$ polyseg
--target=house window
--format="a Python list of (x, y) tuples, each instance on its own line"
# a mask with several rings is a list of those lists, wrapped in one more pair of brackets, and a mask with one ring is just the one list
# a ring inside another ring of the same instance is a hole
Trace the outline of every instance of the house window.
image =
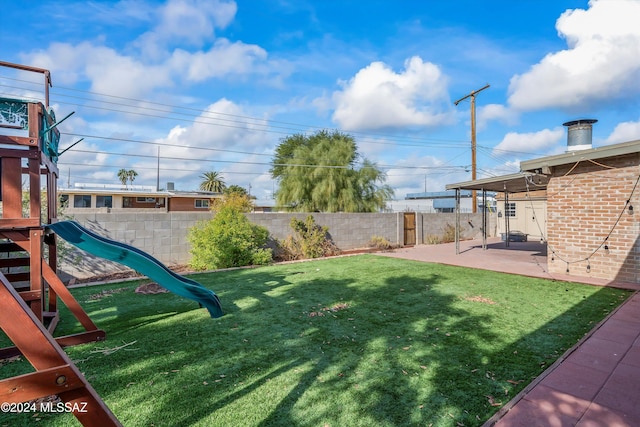
[(91, 195), (74, 195), (74, 208), (90, 208), (91, 206)]
[(99, 208), (103, 207), (112, 208), (112, 196), (96, 196), (96, 207)]
[(154, 197), (137, 197), (136, 200), (139, 203), (154, 203), (156, 202), (156, 198)]
[(133, 206), (132, 198), (130, 197), (123, 197), (123, 207), (125, 208), (129, 208)]
[(195, 202), (195, 208), (201, 208), (206, 209), (204, 208), (209, 208), (210, 202), (209, 200), (205, 199), (196, 199)]
[(516, 203), (507, 203), (505, 207), (505, 216), (512, 217), (516, 217)]

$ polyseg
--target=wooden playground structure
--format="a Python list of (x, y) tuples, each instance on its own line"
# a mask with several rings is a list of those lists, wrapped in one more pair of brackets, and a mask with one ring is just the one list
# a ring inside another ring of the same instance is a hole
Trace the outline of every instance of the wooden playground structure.
[[(45, 79), (45, 103), (0, 97), (0, 328), (15, 346), (0, 349), (0, 359), (21, 354), (34, 368), (34, 372), (0, 380), (0, 403), (21, 403), (56, 395), (70, 408), (77, 419), (85, 426), (120, 426), (121, 424), (65, 353), (61, 347), (105, 339), (105, 332), (95, 325), (56, 274), (56, 236), (46, 225), (57, 222), (57, 181), (59, 174), (57, 163), (60, 134), (54, 113), (49, 107), (48, 87), (52, 85), (49, 70), (1, 62), (2, 66), (43, 74)], [(59, 319), (58, 300), (64, 304), (86, 330), (82, 333), (54, 338), (53, 334)]]

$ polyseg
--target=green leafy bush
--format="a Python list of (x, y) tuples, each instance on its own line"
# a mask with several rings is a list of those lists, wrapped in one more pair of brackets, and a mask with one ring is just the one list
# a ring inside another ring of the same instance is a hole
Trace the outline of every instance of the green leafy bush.
[(189, 265), (198, 270), (225, 268), (252, 265), (263, 265), (272, 262), (272, 254), (270, 249), (264, 248), (269, 234), (266, 228), (251, 223), (244, 214), (245, 207), (242, 203), (238, 203), (237, 196), (233, 196), (231, 199), (215, 204), (214, 208), (216, 212), (214, 218), (208, 221), (201, 221), (189, 230), (188, 239), (192, 246), (191, 250), (192, 258)]

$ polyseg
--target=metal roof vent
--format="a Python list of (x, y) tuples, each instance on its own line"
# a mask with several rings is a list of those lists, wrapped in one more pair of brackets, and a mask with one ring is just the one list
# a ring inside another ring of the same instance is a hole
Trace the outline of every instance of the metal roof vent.
[(175, 191), (175, 186), (174, 182), (167, 182), (167, 191)]
[(595, 119), (581, 119), (577, 120), (571, 121), (562, 124), (568, 128), (567, 145), (567, 152), (589, 149), (592, 149), (592, 125), (598, 121)]

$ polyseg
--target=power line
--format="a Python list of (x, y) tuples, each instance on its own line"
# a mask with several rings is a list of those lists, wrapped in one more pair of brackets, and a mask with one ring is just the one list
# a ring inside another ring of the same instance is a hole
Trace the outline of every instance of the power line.
[[(260, 153), (226, 149), (207, 147), (188, 146), (150, 141), (126, 138), (107, 137), (103, 136), (75, 133), (62, 132), (59, 134), (63, 135), (104, 140), (109, 141), (127, 142), (150, 145), (177, 148), (185, 148), (191, 150), (216, 151), (233, 153), (238, 154), (265, 156), (273, 156), (272, 154)], [(79, 150), (70, 150), (73, 151), (81, 151)]]
[[(325, 168), (334, 169), (351, 169), (354, 165), (330, 165), (308, 164), (285, 163), (255, 162), (231, 160), (174, 157), (160, 157), (165, 159), (179, 161), (192, 161), (199, 162), (222, 163), (244, 164), (255, 165), (293, 167)], [(125, 153), (112, 152), (97, 150), (91, 150), (73, 149), (69, 151), (72, 152), (98, 154), (142, 158), (157, 159), (158, 156), (149, 154)], [(461, 169), (465, 166), (409, 166), (381, 165), (377, 165), (372, 166), (387, 169), (417, 169), (422, 170), (441, 169), (446, 170)], [(60, 160), (59, 164), (69, 164)]]
[[(237, 126), (183, 119), (133, 111), (125, 111), (82, 104), (77, 104), (57, 101), (61, 104), (86, 108), (90, 108), (119, 113), (132, 114), (178, 121), (185, 121), (227, 127), (246, 129), (246, 126), (258, 126), (265, 128), (259, 131), (275, 133), (288, 134), (289, 132), (270, 130), (270, 128), (292, 131), (298, 133), (304, 133), (308, 129), (326, 129), (326, 127), (273, 120), (267, 119), (199, 109), (138, 99), (62, 87), (52, 89), (52, 95), (90, 101), (96, 101), (101, 103), (122, 106), (142, 110), (174, 114), (191, 117), (202, 117), (202, 114), (211, 114), (245, 120), (241, 121), (214, 117), (205, 117), (213, 120), (226, 121), (233, 123), (240, 124), (245, 126)], [(370, 133), (357, 131), (339, 130), (342, 132), (354, 135), (361, 135), (364, 139), (359, 142), (378, 144), (423, 147), (427, 144), (452, 148), (457, 146), (466, 147), (469, 141), (461, 140), (437, 139), (430, 139), (375, 133)], [(109, 101), (78, 97), (58, 92), (58, 89), (89, 94), (97, 96), (117, 99), (144, 104), (149, 104), (199, 113), (197, 115), (164, 110), (147, 106), (133, 105)], [(396, 142), (388, 142), (371, 140), (370, 138), (392, 138)], [(4, 76), (0, 76), (0, 78), (22, 82), (33, 83), (27, 81)], [(417, 143), (411, 144), (398, 142), (398, 140), (414, 141)], [(0, 84), (2, 86), (22, 90), (28, 89)]]

